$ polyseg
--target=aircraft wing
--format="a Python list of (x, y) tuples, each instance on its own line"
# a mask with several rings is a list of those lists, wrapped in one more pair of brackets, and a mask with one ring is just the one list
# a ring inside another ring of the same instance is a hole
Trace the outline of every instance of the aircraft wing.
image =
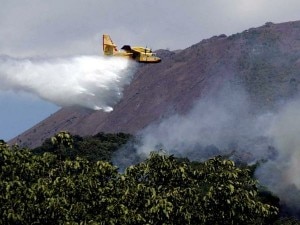
[(132, 47), (128, 45), (124, 45), (121, 49), (125, 51), (127, 53), (125, 54), (130, 54), (132, 58), (133, 59), (139, 62), (144, 62), (151, 63), (160, 62), (161, 60), (160, 58), (156, 57), (155, 53), (153, 53), (151, 49), (142, 47)]
[(124, 45), (121, 49), (127, 52), (130, 52), (138, 54), (149, 53), (151, 53), (151, 50), (143, 47), (134, 47), (130, 48), (132, 47), (128, 45)]
[(127, 45), (124, 45), (121, 49), (127, 52), (132, 52), (131, 46)]
[(121, 49), (125, 51), (126, 53), (131, 54), (133, 59), (134, 59), (140, 56), (141, 54), (141, 52), (137, 51), (136, 50), (131, 48), (132, 47), (128, 45), (124, 45)]

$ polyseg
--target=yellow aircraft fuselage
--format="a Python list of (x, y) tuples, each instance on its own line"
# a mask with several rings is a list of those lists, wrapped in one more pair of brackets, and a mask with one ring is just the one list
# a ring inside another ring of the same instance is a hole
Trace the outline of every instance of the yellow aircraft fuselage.
[(112, 41), (109, 35), (104, 34), (103, 37), (103, 51), (105, 55), (112, 56), (119, 56), (124, 57), (135, 60), (138, 62), (145, 63), (157, 63), (162, 62), (160, 58), (156, 56), (157, 55), (150, 50), (152, 49), (141, 47), (132, 47), (128, 45), (124, 45), (121, 49), (122, 49), (122, 51), (118, 51), (117, 47)]

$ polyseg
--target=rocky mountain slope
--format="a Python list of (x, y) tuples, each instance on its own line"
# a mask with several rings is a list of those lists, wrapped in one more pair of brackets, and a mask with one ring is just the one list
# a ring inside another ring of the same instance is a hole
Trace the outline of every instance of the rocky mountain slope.
[(253, 112), (273, 108), (283, 100), (294, 95), (298, 92), (298, 86), (300, 79), (300, 21), (279, 24), (267, 23), (260, 27), (247, 30), (230, 36), (220, 35), (202, 41), (190, 47), (180, 51), (158, 50), (157, 55), (162, 58), (162, 63), (151, 65), (140, 65), (131, 84), (125, 88), (122, 100), (115, 106), (113, 111), (109, 113), (81, 108), (71, 107), (62, 109), (10, 141), (10, 143), (17, 143), (22, 146), (34, 147), (40, 145), (45, 139), (62, 130), (67, 130), (74, 134), (83, 135), (91, 135), (101, 132), (120, 132), (135, 133), (152, 123), (175, 113), (184, 114), (192, 107), (193, 103), (209, 93), (217, 91), (226, 81), (238, 86), (243, 86), (249, 94), (253, 104)]

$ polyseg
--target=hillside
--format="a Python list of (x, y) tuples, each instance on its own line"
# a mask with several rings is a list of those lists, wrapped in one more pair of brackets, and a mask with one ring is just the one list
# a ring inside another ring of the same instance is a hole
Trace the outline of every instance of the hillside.
[(190, 47), (180, 51), (157, 50), (158, 56), (162, 58), (162, 62), (154, 65), (144, 65), (140, 64), (131, 84), (125, 88), (123, 99), (115, 106), (113, 111), (109, 113), (74, 107), (64, 108), (52, 115), (10, 141), (10, 143), (17, 143), (22, 146), (37, 147), (47, 138), (62, 130), (67, 130), (74, 134), (83, 135), (93, 135), (99, 132), (124, 132), (134, 134), (152, 123), (175, 113), (183, 114), (189, 111), (193, 103), (209, 93), (217, 91), (226, 81), (238, 86), (243, 86), (249, 94), (252, 101), (253, 112), (275, 108), (278, 103), (286, 98), (293, 96), (298, 92), (298, 86), (300, 79), (300, 21), (277, 24), (269, 23), (257, 28), (253, 28), (231, 36), (221, 35), (204, 40)]

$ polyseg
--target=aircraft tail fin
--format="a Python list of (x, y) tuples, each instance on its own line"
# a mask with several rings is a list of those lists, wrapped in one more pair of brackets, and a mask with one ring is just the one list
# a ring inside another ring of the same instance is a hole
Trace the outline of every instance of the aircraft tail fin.
[(116, 52), (118, 51), (117, 48), (118, 47), (114, 44), (109, 35), (105, 34), (103, 36), (103, 51), (105, 55), (112, 55)]

